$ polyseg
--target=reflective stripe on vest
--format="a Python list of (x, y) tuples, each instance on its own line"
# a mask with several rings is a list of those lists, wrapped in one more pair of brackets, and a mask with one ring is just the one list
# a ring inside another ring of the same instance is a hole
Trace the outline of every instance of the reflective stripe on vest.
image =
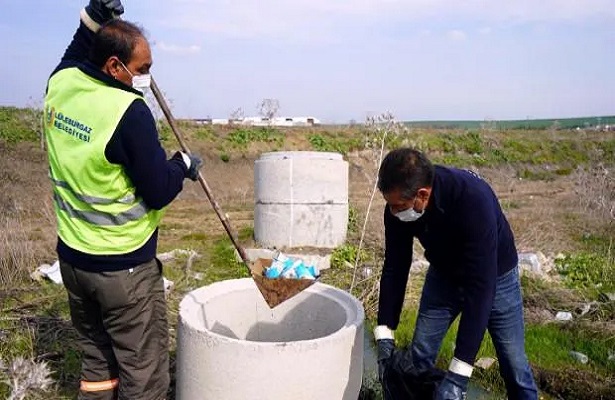
[(127, 195), (123, 198), (116, 200), (110, 199), (91, 196), (80, 194), (71, 189), (70, 185), (66, 182), (57, 180), (50, 175), (50, 180), (57, 186), (66, 189), (71, 192), (73, 196), (81, 201), (92, 205), (97, 204), (103, 205), (108, 204), (118, 203), (125, 204), (129, 204), (134, 203), (135, 199), (134, 195), (130, 194)]
[(95, 382), (87, 381), (80, 381), (80, 390), (86, 392), (96, 392), (103, 391), (112, 390), (119, 386), (119, 379), (111, 379), (111, 380)]
[(59, 209), (67, 212), (71, 217), (80, 219), (95, 225), (104, 226), (108, 226), (112, 225), (119, 226), (131, 221), (135, 221), (141, 218), (147, 214), (148, 208), (143, 201), (140, 202), (130, 209), (115, 215), (103, 212), (78, 210), (72, 207), (69, 203), (64, 200), (56, 193), (54, 193), (53, 197)]

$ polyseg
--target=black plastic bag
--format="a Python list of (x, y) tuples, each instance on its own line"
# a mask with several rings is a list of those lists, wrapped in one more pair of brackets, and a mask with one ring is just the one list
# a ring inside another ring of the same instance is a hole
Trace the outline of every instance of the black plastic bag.
[(434, 392), (437, 386), (443, 379), (445, 375), (444, 371), (440, 369), (434, 368), (428, 370), (420, 371), (415, 368), (413, 364), (410, 350), (395, 350), (389, 359), (385, 360), (384, 370), (382, 380), (382, 384), (384, 395), (384, 400), (432, 400)]

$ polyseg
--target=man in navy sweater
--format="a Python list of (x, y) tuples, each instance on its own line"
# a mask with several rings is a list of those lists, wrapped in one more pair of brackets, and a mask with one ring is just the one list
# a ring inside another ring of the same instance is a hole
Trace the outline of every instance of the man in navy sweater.
[(504, 379), (509, 399), (537, 399), (537, 390), (524, 349), (523, 305), (517, 265), (518, 257), (512, 231), (490, 186), (476, 174), (470, 171), (434, 165), (419, 151), (407, 147), (391, 151), (385, 158), (380, 168), (378, 186), (387, 203), (384, 214), (385, 236), (385, 258), (380, 287), (378, 322), (375, 333), (379, 349), (379, 362), (381, 369), (394, 349), (393, 331), (399, 324), (413, 252), (413, 240), (417, 237), (425, 251), (425, 257), (430, 263), (423, 289), (412, 343), (405, 351), (407, 356), (402, 358), (412, 363), (412, 368), (421, 371), (432, 369), (444, 336), (454, 319), (461, 314), (454, 355), (444, 379), (437, 387), (434, 400), (455, 400), (464, 398), (475, 359), (486, 329), (490, 332), (497, 354), (501, 375)]
[(155, 121), (141, 91), (149, 86), (149, 72), (152, 62), (150, 47), (141, 30), (135, 25), (117, 18), (124, 10), (120, 0), (92, 0), (81, 12), (81, 22), (61, 61), (49, 79), (45, 101), (45, 133), (48, 146), (49, 168), (58, 227), (57, 249), (63, 281), (67, 290), (72, 322), (78, 333), (83, 356), (79, 400), (156, 400), (165, 399), (169, 385), (168, 332), (161, 263), (156, 258), (159, 222), (166, 207), (182, 189), (185, 177), (196, 181), (202, 161), (197, 157), (178, 152), (168, 161), (159, 141)]

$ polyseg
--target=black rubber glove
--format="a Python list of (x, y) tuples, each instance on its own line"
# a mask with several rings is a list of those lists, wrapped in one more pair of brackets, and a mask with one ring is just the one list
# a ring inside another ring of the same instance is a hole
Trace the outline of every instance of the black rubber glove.
[(388, 360), (389, 360), (395, 349), (395, 345), (394, 340), (390, 339), (382, 339), (377, 341), (377, 349), (378, 375), (381, 385), (383, 381), (384, 372)]
[(203, 163), (202, 159), (200, 157), (190, 154), (192, 155), (188, 155), (190, 159), (190, 165), (187, 172), (186, 176), (190, 179), (194, 181), (198, 179), (199, 170), (201, 167)]
[(202, 159), (196, 155), (190, 154), (178, 151), (173, 155), (172, 159), (180, 160), (186, 168), (185, 177), (195, 181), (198, 179), (198, 173), (203, 163)]
[(124, 13), (124, 8), (120, 0), (90, 0), (89, 5), (85, 7), (85, 10), (92, 20), (100, 25), (110, 20), (118, 17)]
[(437, 387), (433, 399), (436, 400), (465, 400), (469, 378), (449, 371), (447, 371), (445, 377)]

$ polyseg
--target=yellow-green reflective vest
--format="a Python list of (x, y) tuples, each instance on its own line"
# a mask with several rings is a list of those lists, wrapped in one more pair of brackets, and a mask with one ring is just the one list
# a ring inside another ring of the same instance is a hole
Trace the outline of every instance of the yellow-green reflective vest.
[(135, 196), (135, 187), (120, 165), (110, 163), (105, 156), (105, 149), (127, 108), (139, 95), (108, 86), (84, 73), (77, 68), (67, 68), (56, 73), (50, 78), (45, 103), (45, 134), (48, 147), (48, 154), (59, 237), (70, 247), (88, 254), (99, 255), (123, 254), (136, 250), (146, 243), (156, 229), (164, 211), (149, 209), (141, 198)]

